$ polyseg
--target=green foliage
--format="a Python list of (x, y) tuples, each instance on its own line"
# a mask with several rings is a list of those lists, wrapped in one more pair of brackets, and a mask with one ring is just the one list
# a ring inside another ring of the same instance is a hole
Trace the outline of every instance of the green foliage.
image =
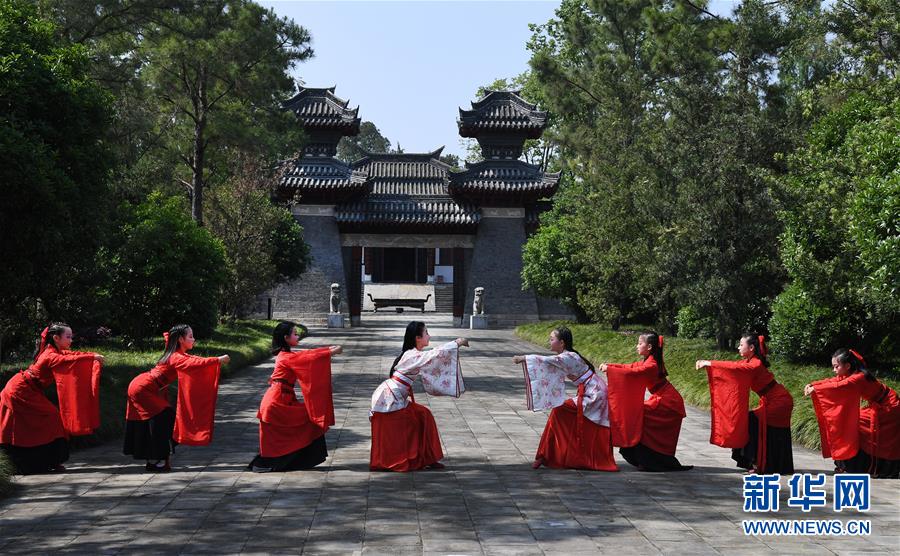
[(279, 102), (294, 92), (294, 84), (287, 71), (312, 55), (309, 32), (290, 20), (277, 17), (273, 11), (246, 0), (218, 0), (207, 2), (191, 2), (179, 9), (164, 12), (144, 29), (138, 48), (141, 64), (139, 75), (150, 103), (157, 108), (153, 132), (158, 148), (149, 153), (161, 167), (170, 164), (177, 168), (173, 178), (188, 190), (192, 201), (192, 218), (203, 223), (203, 198), (207, 184), (221, 183), (227, 176), (228, 165), (235, 152), (254, 153), (273, 160), (297, 151), (302, 138), (294, 116), (280, 108)]
[(288, 209), (281, 207), (275, 207), (271, 208), (276, 215), (269, 242), (272, 255), (272, 261), (279, 281), (288, 281), (298, 278), (304, 273), (311, 261), (311, 256), (308, 245), (304, 240), (303, 229)]
[(580, 277), (577, 266), (570, 264), (582, 246), (568, 231), (571, 227), (567, 218), (554, 212), (543, 214), (541, 226), (535, 234), (530, 237), (523, 249), (523, 265), (522, 276), (523, 288), (530, 288), (543, 297), (555, 298), (570, 307), (577, 307), (577, 294)]
[[(872, 82), (863, 90), (854, 92), (819, 120), (809, 133), (807, 145), (788, 158), (790, 172), (784, 179), (785, 197), (780, 215), (785, 227), (781, 240), (782, 261), (793, 282), (793, 291), (780, 303), (778, 326), (785, 332), (820, 339), (792, 346), (791, 357), (806, 358), (820, 356), (837, 346), (849, 344), (866, 351), (884, 343), (894, 346), (900, 318), (900, 305), (897, 294), (900, 289), (900, 192), (900, 79)], [(790, 316), (783, 313), (801, 302), (812, 314), (809, 318), (793, 317), (795, 329), (789, 329)]]
[(856, 345), (856, 331), (863, 323), (838, 308), (815, 299), (812, 294), (795, 282), (777, 297), (773, 307), (773, 313), (769, 325), (769, 329), (772, 339), (770, 343), (773, 350), (790, 359), (800, 359), (825, 358), (839, 347)]
[[(588, 248), (576, 249), (565, 271), (560, 264), (547, 271), (578, 275), (577, 305), (591, 318), (614, 324), (626, 318), (652, 319), (664, 331), (674, 329), (679, 308), (689, 305), (701, 320), (713, 322), (718, 345), (729, 346), (745, 329), (764, 330), (771, 302), (781, 289), (784, 278), (777, 251), (777, 238), (782, 226), (775, 213), (772, 177), (785, 171), (777, 153), (793, 150), (803, 123), (796, 98), (803, 71), (805, 87), (821, 78), (829, 62), (816, 59), (825, 37), (812, 1), (785, 8), (756, 0), (743, 2), (729, 19), (710, 15), (697, 3), (663, 3), (650, 0), (565, 0), (549, 23), (535, 27), (530, 43), (532, 78), (555, 121), (551, 137), (559, 143), (566, 171), (571, 175), (554, 200), (568, 220), (567, 235)], [(778, 83), (777, 60), (785, 59), (786, 83)], [(567, 275), (542, 278), (547, 283), (566, 283)], [(539, 250), (540, 232), (532, 240)]]
[(683, 338), (699, 338), (710, 339), (715, 338), (716, 324), (712, 318), (703, 316), (693, 307), (689, 305), (685, 305), (679, 309), (676, 317), (677, 335)]
[(391, 148), (391, 142), (387, 137), (383, 136), (375, 124), (369, 121), (362, 121), (360, 125), (360, 130), (358, 135), (354, 136), (346, 136), (341, 138), (338, 144), (335, 157), (345, 162), (350, 163), (354, 162), (366, 156), (366, 153), (383, 153), (390, 152)]
[(115, 330), (134, 338), (142, 338), (160, 333), (178, 323), (189, 323), (198, 337), (207, 337), (216, 325), (221, 290), (227, 277), (225, 253), (221, 243), (207, 230), (199, 227), (188, 215), (181, 201), (155, 193), (135, 209), (122, 208), (131, 212), (121, 232), (121, 243), (109, 255), (108, 263), (112, 276), (109, 294), (112, 307)]
[(54, 25), (38, 16), (32, 2), (5, 0), (0, 3), (0, 227), (0, 261), (0, 338), (3, 355), (27, 342), (41, 320), (64, 318), (74, 324), (91, 316), (95, 290), (94, 257), (108, 230), (107, 177), (111, 161), (102, 139), (109, 122), (107, 94), (87, 77), (91, 58), (84, 47), (57, 45)]
[(228, 260), (227, 270), (228, 276), (223, 286), (221, 301), (223, 314), (233, 318), (245, 316), (254, 303), (256, 295), (272, 287), (278, 280), (298, 277), (305, 270), (309, 257), (307, 247), (303, 240), (302, 229), (287, 209), (276, 206), (271, 202), (272, 177), (262, 170), (254, 159), (241, 158), (236, 165), (235, 176), (211, 192), (208, 227), (223, 244)]

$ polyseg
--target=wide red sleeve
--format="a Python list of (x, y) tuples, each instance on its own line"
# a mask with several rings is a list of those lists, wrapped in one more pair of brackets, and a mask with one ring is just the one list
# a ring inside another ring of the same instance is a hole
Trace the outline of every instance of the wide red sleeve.
[(326, 347), (298, 353), (300, 362), (297, 371), (305, 404), (310, 420), (324, 430), (335, 424), (332, 393), (331, 370), (331, 358), (330, 349)]
[(650, 359), (628, 365), (607, 364), (609, 416), (611, 434), (613, 446), (624, 447), (632, 447), (639, 443), (642, 435), (643, 423), (644, 397), (651, 374), (654, 378), (658, 373), (658, 366)]
[(49, 361), (56, 384), (60, 415), (64, 429), (71, 435), (90, 435), (100, 425), (99, 410), (99, 383), (101, 371), (100, 363), (95, 360), (94, 353), (66, 352), (49, 356)]
[(216, 401), (220, 374), (220, 360), (216, 357), (206, 358), (184, 355), (170, 361), (177, 370), (178, 378), (178, 392), (175, 424), (172, 438), (179, 444), (202, 446), (209, 444), (212, 440)]
[(855, 456), (859, 450), (860, 393), (849, 381), (832, 378), (812, 383), (814, 390), (811, 396), (820, 431), (822, 457), (837, 460), (846, 460)]
[(710, 390), (711, 428), (710, 443), (716, 445), (729, 448), (743, 448), (749, 440), (749, 396), (752, 374), (741, 370), (741, 363), (713, 361), (711, 367), (707, 370)]

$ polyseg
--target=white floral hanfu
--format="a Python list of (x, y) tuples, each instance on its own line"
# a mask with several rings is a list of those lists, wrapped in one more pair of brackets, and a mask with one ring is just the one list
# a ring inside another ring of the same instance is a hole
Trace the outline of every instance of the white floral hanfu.
[(456, 341), (451, 341), (437, 348), (425, 351), (414, 349), (407, 350), (401, 357), (391, 378), (381, 383), (372, 395), (370, 413), (388, 413), (404, 409), (408, 405), (413, 383), (417, 376), (421, 376), (425, 391), (430, 395), (459, 397), (465, 390), (464, 382), (459, 361), (459, 347)]
[(573, 382), (577, 387), (584, 386), (581, 400), (577, 396), (570, 398), (577, 408), (581, 402), (584, 417), (601, 426), (609, 426), (607, 384), (597, 373), (593, 372), (578, 354), (570, 351), (564, 351), (559, 354), (551, 356), (527, 355), (523, 364), (526, 383), (526, 403), (529, 410), (538, 411), (550, 409), (560, 406), (566, 401), (565, 380), (567, 376), (578, 377)]

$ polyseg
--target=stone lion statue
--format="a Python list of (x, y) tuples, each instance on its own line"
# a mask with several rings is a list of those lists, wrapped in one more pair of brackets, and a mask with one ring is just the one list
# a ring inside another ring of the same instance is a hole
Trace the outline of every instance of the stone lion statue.
[(341, 288), (340, 284), (336, 283), (332, 283), (330, 287), (331, 288), (330, 301), (330, 312), (333, 314), (341, 314)]
[(480, 315), (484, 314), (484, 287), (476, 287), (474, 291), (473, 312), (474, 315)]

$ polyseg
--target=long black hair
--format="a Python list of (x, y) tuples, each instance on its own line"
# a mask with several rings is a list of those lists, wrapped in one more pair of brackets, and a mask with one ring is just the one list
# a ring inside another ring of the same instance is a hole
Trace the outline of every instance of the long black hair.
[(48, 346), (52, 346), (58, 349), (55, 343), (54, 336), (63, 334), (65, 329), (70, 328), (66, 323), (58, 322), (53, 322), (47, 328), (46, 339), (42, 346), (42, 338), (39, 336), (36, 341), (36, 347), (33, 359), (36, 362), (40, 352)]
[(664, 362), (663, 355), (663, 350), (658, 333), (652, 331), (644, 333), (640, 336), (650, 348), (651, 350), (649, 355), (653, 357), (657, 363), (659, 369), (658, 372), (658, 378), (662, 379), (668, 375)]
[(402, 348), (399, 356), (396, 357), (390, 369), (389, 376), (390, 378), (394, 373), (397, 365), (405, 352), (416, 347), (416, 339), (422, 336), (426, 326), (424, 322), (420, 321), (411, 321), (407, 326), (405, 331)]
[(768, 369), (770, 365), (768, 359), (767, 360), (768, 351), (765, 346), (764, 341), (760, 342), (761, 335), (751, 333), (747, 333), (742, 336), (746, 343), (754, 348), (754, 355), (760, 359), (764, 366)]
[(169, 330), (164, 352), (157, 362), (157, 364), (168, 362), (170, 356), (178, 350), (179, 346), (179, 341), (186, 333), (190, 326), (186, 324), (177, 324)]
[(563, 326), (552, 329), (557, 334), (557, 338), (563, 342), (565, 350), (570, 351), (577, 354), (588, 367), (591, 371), (595, 371), (594, 365), (576, 350), (574, 349), (573, 342), (573, 335), (569, 328)]
[(271, 355), (276, 355), (281, 352), (291, 352), (291, 346), (287, 344), (285, 337), (291, 334), (291, 331), (297, 326), (296, 323), (289, 321), (281, 321), (274, 329), (272, 338)]
[(833, 359), (837, 359), (840, 364), (850, 364), (851, 374), (859, 372), (863, 373), (866, 379), (872, 381), (876, 380), (875, 376), (868, 369), (862, 357), (848, 349), (842, 348), (836, 351), (832, 356)]

